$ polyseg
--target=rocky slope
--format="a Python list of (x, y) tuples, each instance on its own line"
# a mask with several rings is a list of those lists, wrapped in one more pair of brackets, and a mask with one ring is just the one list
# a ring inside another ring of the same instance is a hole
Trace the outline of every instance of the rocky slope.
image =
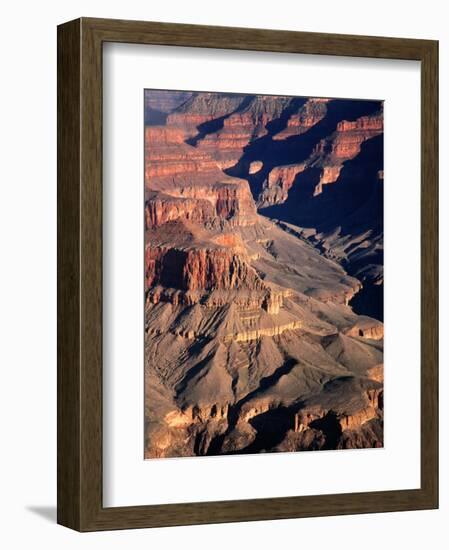
[(381, 288), (382, 276), (381, 156), (382, 122), (381, 103), (372, 102), (228, 94), (146, 91), (145, 123), (145, 378), (146, 458), (242, 453), (372, 447), (383, 446), (383, 323), (371, 316), (369, 307), (355, 311), (352, 304), (373, 281)]
[[(297, 231), (330, 258), (339, 261), (347, 271), (360, 279), (365, 288), (354, 305), (359, 312), (366, 312), (383, 320), (383, 173), (383, 107), (380, 101), (317, 100), (309, 99), (296, 113), (283, 116), (267, 125), (268, 134), (249, 143), (236, 163), (226, 171), (230, 174), (247, 179), (260, 213), (269, 217), (295, 226)], [(256, 172), (249, 169), (260, 161), (263, 166)]]

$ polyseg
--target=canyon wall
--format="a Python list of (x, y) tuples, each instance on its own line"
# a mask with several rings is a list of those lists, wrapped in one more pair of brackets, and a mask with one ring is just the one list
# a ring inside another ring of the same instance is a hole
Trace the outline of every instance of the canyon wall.
[(384, 127), (381, 102), (189, 92), (146, 91), (145, 98), (145, 458), (383, 446), (383, 323), (353, 310), (352, 304), (372, 280), (381, 286), (382, 217), (376, 209), (383, 185), (383, 167), (378, 148)]

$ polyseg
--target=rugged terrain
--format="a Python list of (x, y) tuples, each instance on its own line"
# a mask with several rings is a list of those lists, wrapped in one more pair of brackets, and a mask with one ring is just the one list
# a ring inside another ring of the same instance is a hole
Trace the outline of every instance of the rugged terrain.
[(206, 93), (147, 91), (145, 98), (145, 396), (146, 458), (265, 452), (374, 447), (383, 446), (383, 119), (382, 102)]

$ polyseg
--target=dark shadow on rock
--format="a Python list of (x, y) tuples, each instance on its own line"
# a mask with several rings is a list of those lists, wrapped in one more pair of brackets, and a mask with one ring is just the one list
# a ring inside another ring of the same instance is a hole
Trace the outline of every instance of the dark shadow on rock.
[(258, 453), (262, 451), (269, 451), (278, 445), (284, 438), (287, 431), (294, 429), (294, 417), (289, 409), (281, 406), (258, 415), (251, 419), (249, 422), (257, 433), (254, 441), (239, 453), (246, 454)]
[(314, 227), (319, 232), (326, 233), (339, 226), (343, 235), (352, 233), (356, 229), (383, 229), (383, 182), (378, 180), (378, 172), (383, 169), (383, 136), (379, 135), (366, 141), (362, 144), (360, 152), (355, 158), (344, 163), (339, 176), (334, 184), (324, 185), (321, 194), (314, 196), (312, 186), (317, 179), (316, 169), (310, 168), (297, 175), (287, 199), (284, 203), (262, 209), (260, 213), (269, 217), (296, 224), (301, 227)]
[[(253, 196), (257, 202), (263, 183), (272, 169), (277, 166), (303, 162), (309, 157), (320, 140), (325, 138), (332, 134), (341, 120), (353, 121), (362, 116), (373, 114), (379, 110), (379, 102), (369, 101), (339, 100), (329, 101), (326, 116), (306, 132), (300, 135), (292, 136), (283, 140), (273, 140), (273, 135), (277, 133), (282, 126), (281, 122), (271, 121), (271, 131), (266, 135), (253, 141), (245, 147), (243, 154), (238, 163), (224, 171), (230, 175), (248, 179)], [(249, 165), (256, 160), (260, 160), (264, 163), (262, 169), (254, 174), (249, 174)]]
[[(175, 386), (176, 396), (178, 399), (186, 390), (190, 381), (192, 381), (202, 370), (207, 368), (214, 358), (215, 350), (212, 350), (206, 357), (199, 361), (187, 371), (181, 381)], [(188, 355), (192, 358), (201, 353), (203, 349), (210, 340), (206, 337), (198, 337), (196, 341), (188, 348)]]
[(250, 95), (242, 96), (242, 101), (238, 107), (233, 111), (222, 116), (209, 121), (207, 121), (197, 126), (198, 134), (195, 136), (185, 141), (188, 145), (197, 146), (198, 142), (205, 138), (209, 134), (215, 133), (221, 130), (224, 125), (224, 121), (232, 115), (245, 109), (251, 102), (256, 96)]
[(298, 113), (308, 100), (308, 98), (292, 98), (288, 104), (283, 110), (279, 118), (275, 119), (271, 121), (266, 124), (266, 129), (269, 136), (273, 136), (277, 134), (283, 130), (287, 127), (288, 121), (292, 115)]
[(374, 318), (383, 322), (384, 318), (384, 293), (383, 284), (378, 285), (368, 282), (364, 282), (363, 288), (350, 300), (349, 305), (356, 314), (361, 315), (365, 315)]
[(165, 125), (168, 114), (157, 110), (150, 107), (145, 107), (145, 125), (150, 126)]
[(318, 430), (323, 432), (326, 440), (323, 450), (331, 450), (336, 449), (341, 437), (342, 433), (342, 429), (339, 421), (338, 420), (337, 416), (333, 411), (329, 411), (324, 417), (316, 420), (310, 423), (310, 428)]
[[(380, 238), (383, 234), (383, 221), (384, 215), (383, 200), (384, 196), (383, 181), (378, 179), (378, 174), (383, 168), (383, 134), (363, 142), (359, 155), (345, 162), (336, 183), (323, 186), (322, 194), (314, 196), (313, 192), (319, 178), (319, 169), (310, 168), (297, 175), (286, 201), (260, 210), (262, 215), (301, 227), (312, 228), (325, 239), (326, 245), (332, 244), (328, 237), (336, 232), (337, 246), (346, 236), (350, 239), (354, 236), (368, 234), (370, 239)], [(351, 303), (355, 312), (383, 320), (383, 285), (374, 285), (367, 279), (362, 279), (364, 289)], [(345, 250), (347, 258), (340, 261), (348, 274), (360, 278), (360, 272), (370, 265), (383, 265), (383, 249), (371, 250), (369, 254), (360, 253), (355, 245)], [(322, 252), (326, 251), (319, 241), (312, 244)]]
[[(229, 408), (228, 415), (228, 427), (225, 433), (219, 435), (212, 440), (207, 453), (208, 455), (229, 454), (233, 454), (232, 452), (228, 453), (222, 453), (221, 448), (226, 436), (232, 432), (236, 426), (243, 406), (256, 395), (261, 392), (277, 383), (281, 377), (289, 373), (298, 362), (292, 358), (287, 358), (284, 364), (277, 369), (270, 375), (261, 379), (258, 387), (234, 405)], [(237, 452), (237, 454), (247, 452), (245, 449)], [(288, 410), (284, 408), (284, 413)], [(252, 450), (250, 452), (257, 452)]]

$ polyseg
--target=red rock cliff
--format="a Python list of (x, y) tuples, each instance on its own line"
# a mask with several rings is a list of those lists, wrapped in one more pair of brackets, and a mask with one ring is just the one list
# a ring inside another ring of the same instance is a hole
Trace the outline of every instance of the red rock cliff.
[(227, 290), (239, 288), (262, 288), (262, 284), (255, 271), (239, 256), (231, 250), (224, 248), (193, 248), (185, 250), (171, 247), (159, 246), (155, 247), (148, 245), (145, 251), (145, 261), (146, 283), (147, 288), (157, 285), (174, 288), (186, 291), (205, 290)]
[(361, 117), (354, 121), (343, 121), (338, 124), (335, 132), (330, 136), (320, 141), (315, 149), (311, 165), (322, 166), (322, 172), (320, 180), (315, 190), (315, 194), (321, 193), (323, 185), (334, 183), (338, 179), (343, 163), (356, 157), (360, 152), (362, 144), (369, 139), (383, 133), (383, 113), (377, 113), (373, 115)]
[(327, 104), (330, 99), (320, 98), (310, 98), (301, 108), (298, 112), (290, 115), (285, 129), (273, 136), (273, 140), (282, 140), (294, 135), (300, 135), (308, 131), (312, 127), (323, 119), (327, 112)]

